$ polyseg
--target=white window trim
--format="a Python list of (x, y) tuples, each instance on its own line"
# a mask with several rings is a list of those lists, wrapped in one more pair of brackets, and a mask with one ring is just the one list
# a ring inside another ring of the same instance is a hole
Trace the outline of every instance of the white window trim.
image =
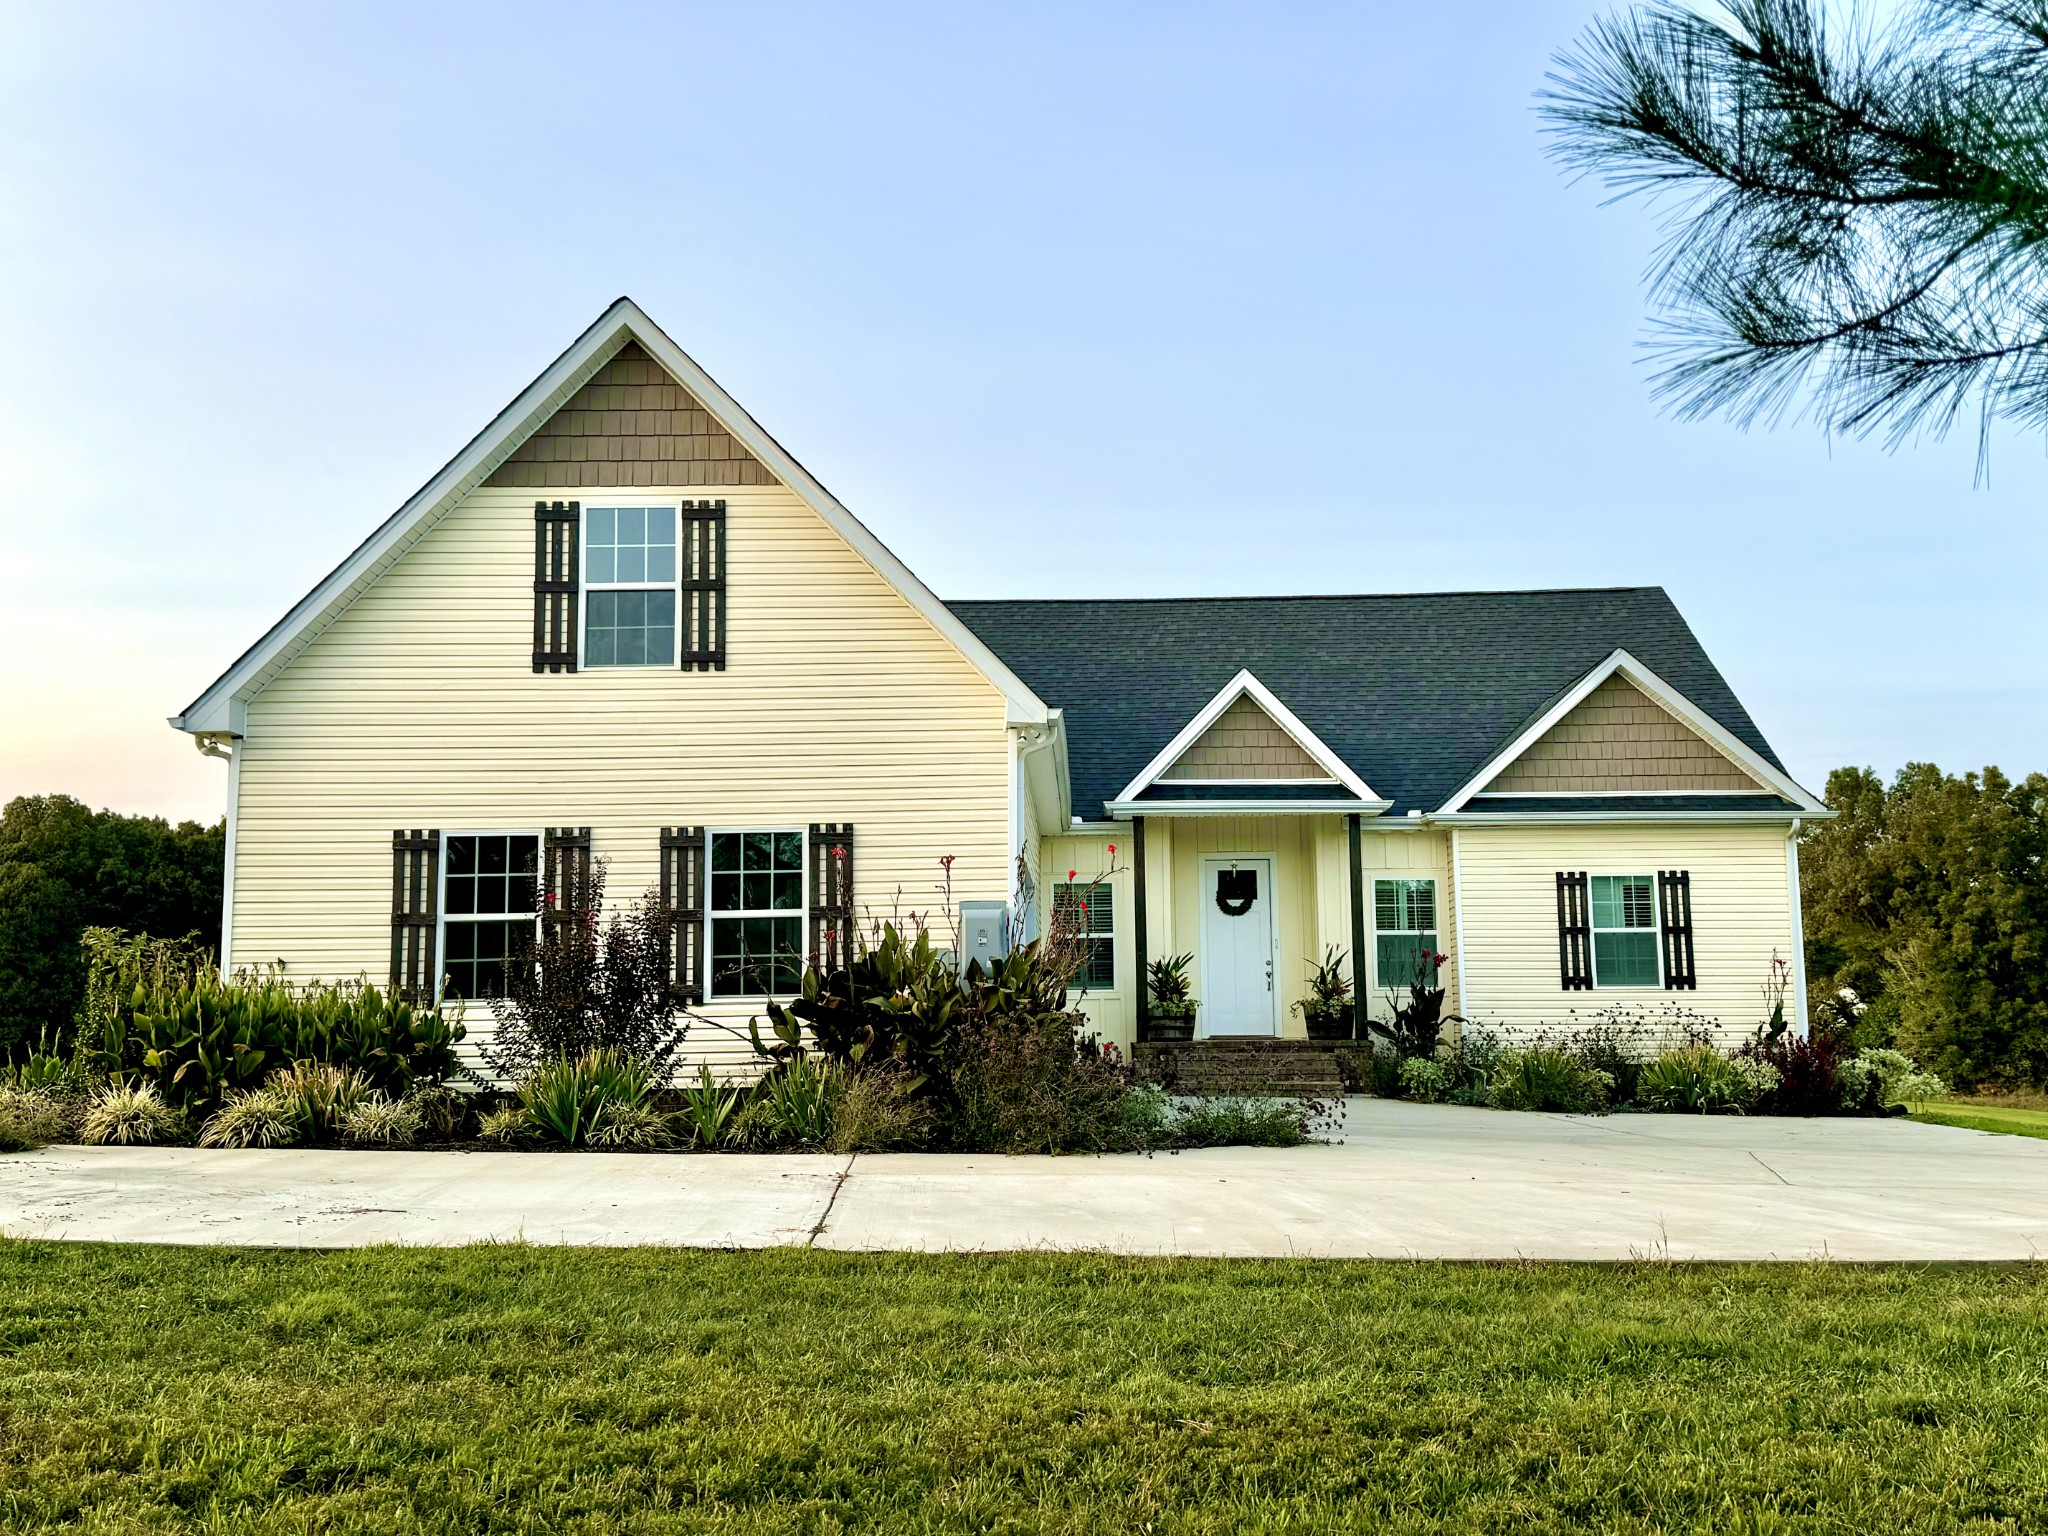
[[(1370, 967), (1375, 983), (1374, 992), (1408, 986), (1408, 978), (1390, 983), (1380, 975), (1378, 939), (1383, 935), (1418, 937), (1426, 932), (1436, 935), (1433, 952), (1440, 946), (1442, 934), (1441, 921), (1441, 882), (1435, 874), (1406, 875), (1375, 871), (1372, 875), (1372, 949)], [(1383, 929), (1378, 925), (1377, 885), (1384, 882), (1428, 883), (1432, 889), (1432, 907), (1438, 924), (1430, 929)], [(1439, 966), (1439, 985), (1442, 980)]]
[[(436, 916), (435, 957), (437, 973), (434, 982), (434, 995), (437, 1006), (443, 1002), (448, 972), (446, 936), (449, 919), (447, 904), (448, 848), (450, 839), (462, 837), (532, 837), (536, 839), (536, 893), (546, 889), (546, 831), (540, 828), (461, 828), (442, 831), (436, 859)], [(466, 915), (455, 918), (456, 923), (511, 921), (516, 914)], [(488, 999), (463, 998), (456, 1000), (465, 1005), (488, 1004)], [(530, 916), (537, 935), (540, 914), (537, 908)]]
[[(632, 672), (638, 670), (677, 670), (685, 618), (681, 596), (683, 547), (681, 510), (677, 497), (627, 496), (585, 500), (581, 505), (577, 529), (579, 629), (577, 658), (580, 670)], [(593, 507), (606, 509), (639, 507), (644, 508), (667, 507), (675, 516), (675, 576), (671, 582), (619, 582), (593, 583), (589, 578), (588, 516)], [(593, 592), (623, 592), (668, 590), (676, 597), (671, 651), (667, 661), (630, 664), (589, 664), (589, 595)]]
[[(1664, 989), (1666, 982), (1661, 899), (1655, 870), (1626, 869), (1609, 871), (1590, 871), (1587, 876), (1586, 909), (1588, 944), (1588, 964), (1595, 991), (1642, 992)], [(1600, 878), (1646, 879), (1650, 881), (1652, 924), (1649, 928), (1600, 928), (1595, 923), (1592, 882)], [(1658, 977), (1655, 983), (1604, 983), (1600, 980), (1597, 938), (1602, 933), (1647, 934), (1652, 938)]]
[[(759, 1002), (775, 994), (720, 993), (715, 990), (716, 979), (714, 931), (717, 920), (756, 917), (797, 918), (799, 930), (799, 972), (809, 964), (809, 956), (803, 949), (809, 934), (809, 896), (812, 888), (811, 852), (808, 826), (744, 825), (706, 828), (702, 872), (704, 887), (700, 894), (705, 927), (703, 937), (704, 995), (707, 1004)], [(795, 834), (800, 840), (800, 904), (797, 909), (737, 910), (720, 913), (712, 903), (713, 840), (721, 836), (742, 836), (749, 833), (775, 835)]]
[(1113, 980), (1109, 986), (1097, 988), (1083, 982), (1078, 993), (1081, 997), (1113, 1001), (1121, 996), (1120, 980), (1126, 969), (1119, 956), (1118, 911), (1124, 904), (1113, 877), (1089, 882), (1078, 878), (1071, 881), (1061, 880), (1053, 882), (1053, 901), (1056, 906), (1058, 889), (1063, 886), (1092, 888), (1098, 885), (1110, 891), (1112, 900), (1111, 924), (1107, 932), (1097, 932), (1092, 926), (1086, 936), (1091, 940), (1107, 937), (1111, 944), (1111, 965)]

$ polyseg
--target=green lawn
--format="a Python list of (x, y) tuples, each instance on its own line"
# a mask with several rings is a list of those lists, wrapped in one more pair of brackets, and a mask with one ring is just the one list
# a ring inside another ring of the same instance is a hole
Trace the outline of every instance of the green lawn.
[(2048, 1269), (1994, 1268), (1448, 1266), (1362, 1263), (1155, 1261), (1049, 1256), (984, 1258), (482, 1248), (305, 1254), (0, 1243), (0, 1530), (287, 1532), (957, 1531), (1244, 1532), (1375, 1531), (2024, 1532), (2048, 1529)]
[(1916, 1121), (2000, 1133), (2048, 1139), (2048, 1110), (1973, 1103), (1967, 1100), (1914, 1104), (1908, 1117)]

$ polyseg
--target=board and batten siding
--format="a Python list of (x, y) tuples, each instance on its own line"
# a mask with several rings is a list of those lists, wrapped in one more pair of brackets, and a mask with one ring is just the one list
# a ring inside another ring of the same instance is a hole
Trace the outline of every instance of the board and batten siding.
[[(1467, 827), (1459, 829), (1457, 859), (1461, 879), (1466, 997), (1461, 1011), (1474, 1027), (1519, 1030), (1568, 1027), (1619, 1004), (1654, 1024), (1674, 1005), (1713, 1020), (1725, 1041), (1744, 1037), (1764, 1018), (1763, 989), (1774, 954), (1797, 965), (1784, 828), (1767, 826), (1666, 824), (1633, 826)], [(1690, 871), (1698, 989), (1612, 988), (1567, 992), (1561, 986), (1555, 876), (1560, 870), (1603, 874), (1654, 874), (1662, 869)]]
[[(941, 856), (952, 855), (955, 898), (1006, 899), (1010, 873), (1009, 742), (1002, 694), (805, 504), (781, 486), (690, 486), (673, 494), (726, 499), (729, 523), (729, 664), (722, 673), (656, 668), (532, 672), (533, 491), (481, 488), (455, 507), (252, 701), (240, 754), (232, 944), (238, 965), (284, 960), (293, 978), (388, 975), (392, 830), (533, 830), (566, 824), (593, 828), (593, 854), (610, 861), (610, 899), (631, 900), (657, 883), (660, 827), (799, 828), (816, 821), (855, 825), (856, 898), (865, 913), (935, 909)], [(743, 1021), (758, 1004), (713, 1009)]]

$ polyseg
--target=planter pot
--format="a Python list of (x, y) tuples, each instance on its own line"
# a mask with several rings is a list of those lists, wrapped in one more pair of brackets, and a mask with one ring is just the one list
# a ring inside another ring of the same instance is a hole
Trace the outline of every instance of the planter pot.
[(1314, 1041), (1349, 1041), (1353, 1039), (1354, 1019), (1350, 1010), (1346, 1009), (1331, 1013), (1309, 1010), (1304, 1011), (1307, 1036)]
[(1149, 1041), (1164, 1043), (1188, 1042), (1194, 1038), (1194, 1016), (1161, 1016), (1154, 1014), (1148, 1019), (1147, 1034)]

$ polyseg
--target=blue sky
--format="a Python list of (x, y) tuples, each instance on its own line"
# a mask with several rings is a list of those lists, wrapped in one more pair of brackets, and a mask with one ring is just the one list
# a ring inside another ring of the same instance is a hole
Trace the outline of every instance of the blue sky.
[(1653, 406), (1640, 350), (1651, 217), (1565, 180), (1544, 158), (1531, 93), (1595, 7), (1543, 0), (1495, 6), (1092, 4), (6, 6), (0, 77), (0, 475), (0, 795), (63, 791), (123, 810), (218, 816), (225, 773), (163, 724), (621, 293), (631, 294), (943, 595), (959, 597), (1368, 591), (1655, 583), (1667, 586), (1796, 774), (1817, 787), (1834, 764), (2048, 767), (2043, 445), (2001, 436), (1987, 487), (1973, 488), (1971, 437), (1894, 452), (1801, 429), (1676, 424)]

